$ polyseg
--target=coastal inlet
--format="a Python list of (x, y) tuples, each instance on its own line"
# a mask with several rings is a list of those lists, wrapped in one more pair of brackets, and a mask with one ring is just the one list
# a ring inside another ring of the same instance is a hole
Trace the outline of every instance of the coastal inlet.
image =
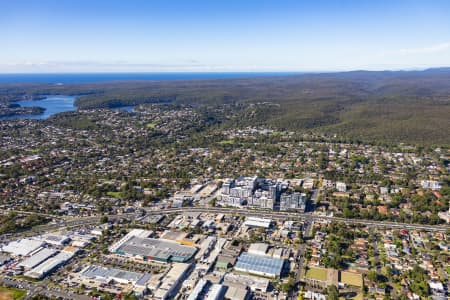
[(62, 112), (68, 111), (72, 111), (77, 109), (74, 104), (75, 100), (75, 96), (61, 95), (45, 95), (45, 98), (41, 100), (23, 100), (13, 103), (18, 105), (22, 108), (38, 108), (35, 113), (29, 113), (32, 111), (28, 111), (25, 113), (19, 113), (13, 112), (9, 115), (4, 115), (0, 117), (0, 120), (28, 119), (46, 119), (52, 115)]

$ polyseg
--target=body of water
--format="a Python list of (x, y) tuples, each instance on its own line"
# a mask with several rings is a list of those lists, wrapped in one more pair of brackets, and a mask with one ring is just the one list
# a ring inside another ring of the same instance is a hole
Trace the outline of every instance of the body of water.
[(268, 76), (278, 76), (297, 75), (302, 73), (296, 72), (204, 72), (202, 73), (188, 72), (182, 73), (70, 73), (26, 74), (0, 74), (0, 83), (38, 83), (61, 84), (80, 83), (135, 80), (153, 80), (157, 81), (203, 79), (215, 79), (238, 78), (242, 78)]
[[(183, 73), (83, 73), (21, 74), (0, 74), (0, 83), (37, 83), (60, 84), (67, 84), (97, 82), (116, 81), (147, 80), (161, 81), (176, 80), (211, 79), (242, 78), (246, 78), (268, 76), (279, 76), (298, 75), (303, 73), (295, 72), (225, 72), (221, 73), (217, 72), (208, 72), (200, 73), (187, 72)], [(59, 95), (48, 95), (45, 99), (33, 101), (27, 100), (15, 102), (23, 107), (30, 107), (37, 106), (45, 108), (44, 114), (35, 115), (19, 115), (4, 117), (0, 117), (0, 120), (29, 119), (45, 119), (54, 114), (67, 111), (72, 111), (77, 109), (74, 104), (75, 100), (75, 96)], [(134, 106), (127, 106), (117, 108), (130, 112), (134, 111)]]
[[(76, 98), (75, 96), (61, 95), (47, 95), (45, 99), (39, 100), (24, 100), (15, 102), (15, 104), (18, 104), (23, 107), (41, 107), (46, 109), (43, 114), (34, 115), (32, 114), (16, 115), (12, 116), (0, 117), (0, 120), (32, 119), (46, 119), (52, 115), (63, 112), (77, 110), (77, 108), (74, 104)], [(129, 112), (134, 112), (134, 106), (125, 106), (114, 108), (116, 109), (123, 110)]]
[(14, 103), (18, 104), (23, 107), (35, 107), (37, 106), (45, 108), (44, 113), (36, 115), (18, 115), (3, 117), (0, 118), (0, 120), (28, 119), (45, 119), (54, 114), (67, 111), (72, 111), (77, 109), (74, 104), (75, 96), (59, 95), (48, 95), (45, 99), (39, 100), (28, 100), (18, 101)]

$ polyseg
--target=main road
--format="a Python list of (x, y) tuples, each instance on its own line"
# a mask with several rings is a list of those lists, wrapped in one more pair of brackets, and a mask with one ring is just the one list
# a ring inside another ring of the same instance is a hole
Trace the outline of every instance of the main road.
[[(288, 212), (261, 210), (245, 209), (218, 207), (184, 207), (180, 208), (168, 208), (155, 210), (147, 207), (145, 210), (148, 215), (192, 212), (241, 215), (248, 217), (254, 217), (267, 218), (279, 221), (292, 220), (305, 221), (308, 223), (315, 221), (335, 221), (342, 222), (346, 224), (358, 224), (381, 228), (396, 228), (401, 229), (424, 230), (435, 232), (446, 232), (450, 227), (449, 225), (430, 225), (390, 222), (386, 221), (378, 221), (359, 219), (351, 219), (339, 217), (315, 215), (311, 212)], [(47, 224), (34, 227), (32, 229), (7, 236), (0, 236), (0, 242), (5, 239), (8, 239), (45, 233), (45, 232), (67, 228), (91, 225), (95, 225), (100, 223), (100, 216), (62, 218), (59, 216), (55, 216), (56, 220), (52, 223)], [(123, 218), (134, 218), (138, 215), (135, 213), (125, 213), (123, 214), (115, 214), (107, 215), (109, 220), (115, 220)]]
[(268, 218), (279, 221), (290, 220), (313, 221), (335, 221), (342, 222), (346, 224), (358, 224), (384, 228), (394, 228), (420, 230), (425, 230), (437, 232), (446, 232), (450, 227), (449, 225), (431, 225), (415, 224), (395, 222), (385, 221), (379, 221), (360, 219), (351, 219), (339, 217), (315, 215), (309, 212), (304, 213), (300, 212), (285, 212), (275, 211), (259, 210), (243, 209), (219, 207), (204, 208), (200, 207), (185, 207), (181, 208), (171, 208), (155, 210), (150, 209), (146, 209), (147, 214), (159, 214), (176, 213), (191, 212), (216, 213), (242, 215), (249, 217), (255, 217)]
[[(69, 217), (61, 218), (61, 216), (54, 216), (56, 219), (49, 223), (32, 227), (32, 228), (14, 233), (5, 235), (0, 235), (0, 243), (20, 238), (23, 238), (47, 233), (48, 232), (84, 226), (96, 225), (100, 223), (100, 216), (74, 217)], [(115, 220), (123, 218), (133, 218), (137, 215), (133, 213), (126, 213), (122, 214), (108, 215), (108, 220)]]

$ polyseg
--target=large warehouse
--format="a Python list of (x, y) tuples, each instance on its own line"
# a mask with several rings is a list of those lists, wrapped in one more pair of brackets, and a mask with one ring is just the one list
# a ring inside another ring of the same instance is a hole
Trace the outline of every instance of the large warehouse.
[(74, 254), (71, 252), (62, 251), (57, 254), (57, 255), (46, 260), (29, 271), (24, 274), (27, 276), (33, 278), (40, 279), (44, 277), (58, 267), (62, 265), (72, 258)]
[(28, 239), (20, 239), (22, 240), (13, 241), (8, 244), (9, 245), (4, 246), (1, 250), (5, 252), (10, 253), (16, 256), (26, 256), (45, 244), (41, 241), (39, 241)]
[(42, 249), (23, 261), (18, 265), (23, 267), (27, 270), (31, 269), (37, 266), (58, 252), (55, 250), (46, 248), (42, 248)]
[(80, 272), (79, 277), (88, 281), (94, 280), (100, 283), (109, 283), (113, 281), (124, 284), (141, 285), (145, 285), (150, 278), (150, 274), (133, 272), (128, 271), (114, 268), (110, 268), (94, 265), (88, 266)]
[(253, 217), (247, 217), (245, 222), (244, 223), (245, 226), (251, 228), (266, 228), (266, 229), (270, 227), (272, 223), (272, 220), (268, 219)]
[(261, 276), (273, 278), (280, 277), (284, 264), (284, 259), (272, 258), (272, 257), (257, 255), (246, 253), (242, 253), (238, 258), (238, 260), (235, 266), (235, 270)]
[(176, 263), (172, 265), (172, 266), (168, 273), (163, 277), (157, 289), (153, 293), (153, 299), (160, 299), (162, 300), (171, 299), (175, 296), (179, 289), (181, 284), (186, 277), (189, 273), (192, 266), (191, 264)]
[(189, 260), (193, 257), (197, 250), (195, 247), (181, 245), (175, 242), (163, 239), (155, 239), (136, 236), (131, 232), (129, 234), (113, 245), (109, 248), (110, 252), (126, 256), (140, 258), (146, 260), (153, 260), (163, 262), (185, 262)]

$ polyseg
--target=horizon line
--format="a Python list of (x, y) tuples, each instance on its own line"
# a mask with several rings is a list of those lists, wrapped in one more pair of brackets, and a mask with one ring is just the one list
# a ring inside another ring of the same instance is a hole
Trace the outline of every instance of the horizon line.
[(445, 69), (450, 68), (450, 66), (438, 66), (434, 67), (418, 67), (383, 69), (357, 68), (353, 69), (320, 70), (275, 70), (271, 71), (265, 70), (242, 70), (230, 71), (232, 70), (221, 71), (217, 70), (211, 71), (206, 70), (202, 71), (188, 71), (184, 70), (176, 71), (65, 71), (57, 72), (53, 71), (33, 72), (0, 72), (0, 75), (28, 75), (73, 74), (228, 74), (238, 73), (247, 74), (269, 74), (273, 73), (286, 74), (328, 73), (362, 72), (380, 72), (423, 71), (437, 69)]

